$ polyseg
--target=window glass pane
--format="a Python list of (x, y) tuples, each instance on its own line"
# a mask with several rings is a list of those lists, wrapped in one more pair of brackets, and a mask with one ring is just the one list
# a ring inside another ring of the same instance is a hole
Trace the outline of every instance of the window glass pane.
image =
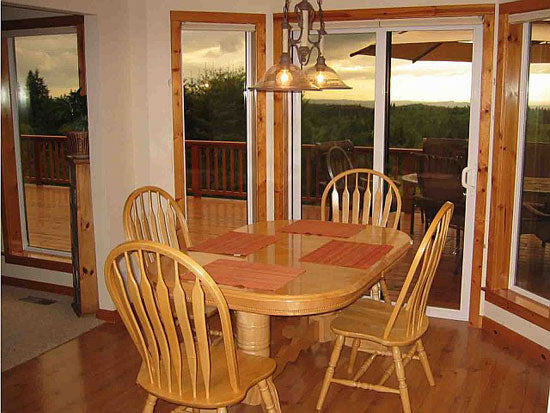
[(531, 25), (530, 57), (528, 77), (528, 94), (525, 141), (524, 163), (520, 228), (517, 267), (515, 282), (517, 286), (547, 299), (550, 299), (550, 248), (546, 246), (550, 239), (550, 171), (548, 159), (550, 158), (550, 22), (538, 22)]
[(20, 155), (24, 197), (28, 246), (70, 252), (71, 245), (70, 232), (69, 183), (68, 165), (66, 161), (66, 139), (63, 135), (67, 132), (87, 128), (86, 97), (79, 94), (77, 39), (75, 34), (62, 34), (19, 37), (15, 37), (15, 51), (18, 94), (17, 98), (20, 140)]
[[(191, 231), (200, 223), (194, 221), (194, 217), (206, 217), (211, 225), (216, 225), (222, 231), (235, 228), (246, 224), (247, 175), (247, 104), (246, 100), (247, 58), (247, 34), (243, 31), (219, 30), (220, 26), (216, 25), (215, 30), (182, 30), (182, 48), (184, 95), (184, 116), (187, 194), (192, 195), (187, 198), (188, 213)], [(209, 236), (203, 231), (197, 234), (198, 238)], [(231, 201), (219, 199), (228, 197)]]
[(461, 172), (467, 166), (470, 113), (473, 32), (469, 30), (433, 30), (428, 31), (401, 31), (392, 33), (390, 84), (389, 131), (385, 171), (393, 180), (401, 182), (402, 210), (401, 228), (410, 232), (413, 245), (406, 257), (386, 275), (393, 300), (397, 299), (404, 277), (428, 226), (440, 207), (448, 200), (456, 204), (446, 244), (429, 298), (429, 305), (456, 309), (460, 309), (463, 238), (465, 223), (465, 190), (461, 184)]
[[(329, 34), (324, 39), (323, 51), (328, 66), (332, 67), (345, 83), (353, 89), (346, 90), (325, 90), (321, 92), (304, 92), (302, 96), (302, 112), (301, 123), (302, 145), (302, 214), (304, 219), (320, 219), (320, 201), (324, 188), (330, 180), (329, 164), (333, 175), (351, 167), (372, 168), (374, 126), (375, 68), (375, 33), (363, 33), (361, 34)], [(350, 54), (368, 47), (372, 54)], [(334, 150), (326, 157), (332, 146), (340, 146), (343, 150)]]

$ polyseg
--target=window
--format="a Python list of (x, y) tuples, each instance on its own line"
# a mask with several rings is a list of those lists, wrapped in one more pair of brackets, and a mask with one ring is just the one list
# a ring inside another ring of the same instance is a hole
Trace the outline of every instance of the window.
[(510, 278), (510, 288), (550, 305), (550, 239), (550, 168), (548, 162), (550, 155), (550, 20), (524, 24), (522, 79), (519, 128), (518, 153), (523, 154), (523, 159), (518, 159), (516, 186), (516, 234), (512, 252), (515, 256), (511, 263), (511, 271), (514, 276)]

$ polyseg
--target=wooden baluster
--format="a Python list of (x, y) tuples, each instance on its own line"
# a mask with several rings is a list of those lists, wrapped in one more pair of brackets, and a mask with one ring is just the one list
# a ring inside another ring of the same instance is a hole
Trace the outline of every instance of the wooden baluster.
[(214, 148), (214, 188), (217, 192), (219, 189), (219, 152), (218, 148)]
[(225, 147), (221, 147), (222, 159), (222, 189), (224, 192), (227, 191), (227, 170), (226, 153), (227, 151)]
[(316, 166), (315, 185), (315, 193), (316, 199), (320, 199), (321, 197), (322, 192), (321, 185), (321, 159), (320, 154), (317, 150), (315, 156), (316, 163), (315, 161)]
[(243, 165), (243, 150), (239, 150), (238, 155), (238, 160), (239, 166), (238, 164), (239, 172), (239, 190), (240, 194), (244, 194), (244, 184)]
[(50, 182), (54, 180), (54, 148), (55, 144), (53, 140), (48, 143), (49, 153), (49, 174), (48, 178)]
[(34, 169), (35, 181), (37, 185), (43, 184), (42, 183), (42, 171), (41, 152), (42, 150), (41, 146), (41, 142), (37, 140), (33, 140), (34, 158)]
[(210, 191), (211, 187), (211, 164), (210, 149), (209, 147), (205, 147), (206, 155), (206, 175), (205, 173), (206, 179), (206, 187), (207, 191)]
[(235, 148), (231, 147), (233, 148), (230, 148), (230, 191), (233, 192), (235, 191)]
[(200, 156), (200, 146), (191, 144), (191, 170), (192, 188), (192, 192), (194, 197), (201, 198), (201, 179)]
[(61, 174), (60, 176), (63, 182), (68, 182), (67, 163), (65, 153), (65, 142), (60, 143), (60, 158)]
[(310, 199), (313, 192), (311, 186), (311, 175), (312, 171), (311, 164), (312, 161), (311, 156), (311, 151), (307, 150), (305, 154), (306, 156), (306, 185), (305, 194), (303, 194), (308, 200)]

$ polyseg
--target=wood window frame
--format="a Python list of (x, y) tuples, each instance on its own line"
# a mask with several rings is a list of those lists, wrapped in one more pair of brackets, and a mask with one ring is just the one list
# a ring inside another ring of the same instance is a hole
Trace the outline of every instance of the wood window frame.
[[(255, 26), (256, 79), (260, 79), (266, 69), (266, 14), (214, 12), (180, 11), (170, 11), (171, 35), (172, 102), (173, 116), (173, 139), (175, 188), (176, 200), (184, 198), (186, 183), (186, 176), (184, 166), (184, 150), (183, 87), (183, 83), (181, 44), (181, 26), (183, 22), (230, 24), (251, 24)], [(266, 134), (266, 93), (258, 91), (256, 96), (255, 143), (255, 172), (255, 189), (254, 208), (256, 221), (266, 221), (267, 215)]]
[(522, 61), (523, 23), (510, 24), (508, 17), (512, 14), (541, 10), (549, 8), (547, 0), (524, 0), (501, 4), (500, 8), (497, 59), (498, 63), (496, 82), (494, 137), (492, 164), (492, 181), (488, 244), (487, 279), (485, 290), (485, 297), (487, 301), (545, 329), (550, 331), (550, 309), (545, 305), (508, 289), (511, 275), (510, 249), (512, 244), (515, 189), (517, 157), (518, 131)]
[[(472, 265), (471, 296), (469, 308), (469, 322), (473, 326), (481, 329), (482, 319), (480, 314), (483, 249), (485, 229), (486, 202), (491, 122), (494, 22), (494, 4), (480, 4), (476, 5), (442, 6), (339, 10), (324, 10), (325, 21), (389, 20), (394, 19), (452, 17), (481, 17), (483, 21), (483, 48), (479, 135), (474, 242)], [(275, 219), (286, 219), (288, 211), (288, 133), (288, 109), (282, 93), (274, 93), (274, 157)], [(282, 49), (282, 23), (283, 15), (279, 13), (273, 16), (274, 46), (274, 62), (279, 59)]]
[[(69, 273), (72, 273), (72, 264), (70, 259), (47, 254), (28, 252), (24, 250), (21, 229), (21, 215), (19, 202), (15, 148), (15, 141), (11, 97), (8, 93), (3, 96), (1, 116), (2, 120), (2, 225), (4, 248), (4, 255), (6, 263), (21, 265)], [(79, 85), (82, 95), (86, 95), (86, 84), (84, 22), (84, 16), (77, 15), (38, 18), (7, 21), (2, 22), (2, 31), (27, 30), (60, 27), (76, 26), (77, 42)], [(2, 34), (2, 65), (1, 70), (2, 90), (10, 90), (10, 81), (7, 37)]]

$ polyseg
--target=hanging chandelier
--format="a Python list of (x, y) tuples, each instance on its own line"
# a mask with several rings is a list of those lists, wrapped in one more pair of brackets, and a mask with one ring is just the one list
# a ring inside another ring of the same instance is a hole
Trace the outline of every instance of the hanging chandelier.
[[(308, 0), (301, 0), (293, 7), (297, 22), (297, 30), (293, 30), (289, 21), (289, 14), (290, 0), (285, 0), (283, 11), (283, 50), (279, 62), (268, 69), (260, 81), (249, 89), (280, 92), (318, 91), (326, 89), (351, 89), (339, 77), (335, 71), (327, 65), (321, 49), (321, 42), (326, 33), (321, 0), (317, 0), (318, 10), (313, 7)], [(292, 63), (291, 55), (295, 50), (300, 67)], [(304, 70), (311, 60), (312, 56), (316, 57), (316, 63), (309, 68)], [(314, 24), (318, 21), (319, 29), (314, 29)], [(294, 32), (298, 33), (297, 37)]]

